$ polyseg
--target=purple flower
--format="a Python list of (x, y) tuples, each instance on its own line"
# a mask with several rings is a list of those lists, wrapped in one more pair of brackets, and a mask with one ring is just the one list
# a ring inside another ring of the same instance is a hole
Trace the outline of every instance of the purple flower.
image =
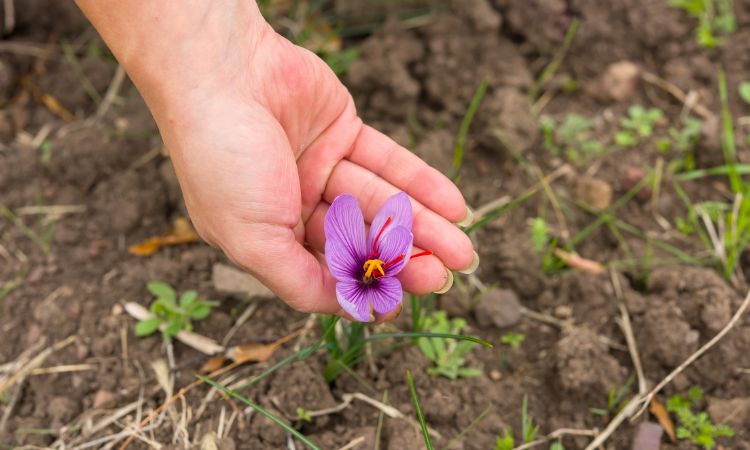
[(412, 256), (412, 209), (408, 195), (402, 192), (388, 199), (373, 220), (367, 238), (365, 238), (365, 222), (357, 200), (352, 195), (344, 194), (335, 198), (326, 216), (324, 227), (326, 238), (325, 255), (328, 266), (333, 276), (337, 279), (336, 290), (338, 302), (344, 310), (357, 320), (365, 322), (373, 320), (373, 311), (379, 314), (388, 313), (401, 304), (403, 293), (400, 281), (395, 277), (406, 265), (411, 258), (432, 253), (424, 252)]

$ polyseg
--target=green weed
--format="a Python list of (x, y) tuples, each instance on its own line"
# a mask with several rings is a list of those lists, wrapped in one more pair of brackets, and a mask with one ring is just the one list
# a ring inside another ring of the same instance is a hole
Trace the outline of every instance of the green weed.
[(219, 303), (202, 299), (196, 291), (188, 290), (181, 294), (178, 299), (175, 291), (169, 284), (152, 280), (147, 286), (148, 290), (156, 297), (149, 308), (154, 316), (137, 322), (135, 329), (135, 334), (140, 337), (151, 335), (164, 326), (161, 330), (164, 340), (169, 341), (181, 331), (192, 331), (192, 320), (202, 320), (209, 316), (213, 307)]
[(695, 31), (697, 42), (702, 46), (708, 48), (713, 48), (724, 43), (727, 37), (736, 30), (736, 19), (733, 12), (733, 0), (670, 0), (670, 5), (683, 10), (698, 20), (698, 25)]
[(545, 148), (554, 156), (563, 156), (571, 163), (578, 166), (584, 166), (593, 160), (603, 155), (606, 151), (604, 145), (593, 137), (593, 125), (590, 120), (578, 114), (572, 113), (565, 116), (562, 122), (558, 124), (554, 119), (548, 116), (543, 116), (540, 120), (540, 124)]
[[(417, 342), (420, 349), (425, 356), (433, 362), (434, 366), (426, 370), (432, 375), (442, 376), (452, 379), (463, 377), (475, 377), (482, 374), (481, 369), (464, 367), (466, 362), (464, 357), (473, 349), (476, 344), (468, 341), (447, 341), (435, 338), (419, 338)], [(445, 311), (437, 311), (424, 320), (424, 329), (434, 333), (440, 333), (459, 334), (466, 325), (466, 321), (461, 318), (448, 319)]]
[(653, 133), (654, 127), (663, 117), (663, 112), (656, 108), (652, 108), (646, 109), (639, 105), (634, 105), (629, 108), (627, 117), (623, 118), (621, 122), (621, 129), (615, 135), (614, 139), (616, 144), (621, 147), (632, 147), (638, 144), (642, 138), (650, 137)]
[(739, 84), (738, 89), (739, 94), (741, 98), (745, 103), (750, 104), (750, 81), (744, 81)]
[(722, 425), (714, 425), (705, 411), (696, 413), (692, 410), (703, 399), (703, 390), (697, 386), (692, 386), (685, 397), (679, 394), (672, 396), (668, 401), (666, 405), (668, 411), (673, 413), (677, 416), (678, 422), (678, 426), (676, 432), (678, 439), (687, 440), (701, 446), (707, 450), (713, 449), (716, 444), (715, 439), (721, 437), (730, 437), (734, 436), (734, 432), (730, 427)]
[(509, 332), (502, 335), (500, 339), (501, 344), (503, 344), (515, 349), (519, 348), (525, 339), (525, 335), (521, 333)]
[(462, 166), (464, 155), (465, 145), (469, 129), (476, 113), (486, 93), (488, 86), (488, 81), (485, 77), (475, 91), (460, 125), (456, 140), (454, 147), (453, 160), (453, 164), (451, 178), (455, 178), (460, 170)]

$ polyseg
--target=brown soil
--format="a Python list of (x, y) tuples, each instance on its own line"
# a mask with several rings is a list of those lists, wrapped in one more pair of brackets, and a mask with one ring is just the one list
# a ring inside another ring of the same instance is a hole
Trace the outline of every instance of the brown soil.
[[(150, 364), (167, 356), (159, 338), (135, 338), (133, 321), (122, 309), (123, 302), (149, 303), (146, 282), (158, 279), (221, 301), (219, 308), (195, 330), (220, 341), (247, 306), (247, 299), (218, 293), (211, 280), (212, 265), (226, 260), (218, 251), (201, 244), (167, 248), (148, 258), (129, 255), (126, 247), (163, 232), (184, 210), (174, 174), (144, 103), (129, 82), (121, 90), (123, 101), (114, 105), (101, 122), (86, 120), (97, 108), (58, 44), (69, 42), (94, 90), (103, 94), (116, 70), (102, 43), (71, 4), (42, 0), (24, 3), (8, 41), (52, 45), (45, 58), (0, 50), (0, 204), (12, 211), (32, 205), (84, 205), (86, 210), (62, 216), (50, 226), (38, 215), (21, 216), (22, 226), (0, 215), (0, 287), (14, 282), (9, 292), (0, 291), (0, 368), (34, 346), (39, 349), (75, 335), (75, 342), (50, 355), (43, 367), (89, 363), (91, 370), (29, 376), (23, 383), (0, 438), (1, 448), (49, 445), (79, 433), (74, 427), (143, 398), (145, 412), (165, 401)], [(560, 69), (546, 87), (557, 90), (542, 112), (559, 118), (573, 111), (592, 119), (597, 137), (610, 136), (630, 104), (654, 105), (664, 110), (668, 123), (676, 124), (684, 106), (655, 86), (641, 82), (624, 101), (609, 100), (599, 81), (611, 63), (627, 60), (691, 93), (711, 111), (719, 111), (716, 66), (725, 67), (730, 87), (730, 104), (735, 117), (749, 114), (733, 88), (750, 75), (750, 0), (735, 1), (738, 30), (719, 50), (704, 50), (695, 45), (692, 20), (658, 0), (599, 1), (595, 0), (476, 0), (453, 3), (425, 24), (412, 29), (390, 21), (358, 44), (360, 56), (345, 76), (363, 118), (442, 170), (450, 169), (455, 134), (474, 90), (485, 77), (490, 85), (471, 130), (459, 184), (469, 203), (477, 207), (504, 195), (517, 198), (538, 180), (519, 165), (518, 154), (548, 174), (564, 163), (546, 152), (527, 92), (558, 49), (573, 18), (580, 18), (581, 26)], [(467, 358), (470, 366), (483, 368), (484, 376), (453, 381), (427, 375), (428, 362), (415, 347), (396, 348), (355, 367), (357, 378), (346, 373), (330, 385), (323, 380), (324, 352), (291, 364), (244, 394), (289, 421), (323, 449), (336, 449), (363, 435), (366, 440), (357, 449), (373, 449), (379, 410), (356, 400), (345, 410), (304, 422), (295, 421), (297, 407), (316, 411), (339, 404), (344, 393), (362, 392), (379, 400), (387, 389), (390, 404), (411, 418), (415, 416), (404, 374), (412, 370), (428, 424), (440, 434), (440, 448), (489, 407), (486, 417), (450, 449), (493, 449), (496, 437), (509, 425), (519, 432), (522, 399), (527, 393), (530, 413), (544, 435), (558, 428), (603, 429), (608, 419), (589, 410), (606, 406), (610, 386), (621, 386), (634, 371), (617, 318), (620, 314), (610, 276), (567, 271), (548, 277), (531, 246), (529, 218), (546, 214), (556, 235), (564, 235), (545, 196), (539, 195), (477, 232), (476, 245), (483, 261), (477, 274), (485, 285), (513, 291), (524, 307), (553, 319), (547, 322), (480, 304), (502, 296), (476, 296), (469, 282), (441, 297), (439, 306), (470, 321), (467, 331), (493, 343), (510, 330), (527, 336), (520, 348), (477, 349)], [(668, 263), (647, 272), (631, 266), (617, 268), (648, 383), (655, 384), (725, 325), (742, 300), (743, 293), (727, 284), (714, 269)], [(750, 449), (750, 319), (743, 319), (727, 337), (667, 386), (661, 399), (697, 384), (706, 390), (705, 406), (716, 420), (732, 424), (737, 436), (722, 441), (727, 448)], [(171, 448), (183, 448), (183, 431), (195, 445), (237, 415), (227, 435), (216, 441), (220, 448), (287, 449), (287, 432), (237, 403), (215, 399), (202, 405), (208, 390), (200, 386), (172, 411), (190, 411), (185, 430), (176, 429), (169, 414), (146, 436)], [(604, 181), (618, 198), (628, 190), (627, 168), (650, 170), (663, 155), (646, 144), (609, 154), (591, 166), (573, 169)], [(258, 311), (230, 342), (270, 342), (304, 325), (307, 319), (275, 300), (259, 300)], [(576, 245), (580, 255), (605, 263), (654, 252), (654, 258), (667, 258), (633, 235), (626, 235), (627, 248), (603, 226)], [(631, 200), (618, 213), (618, 217), (694, 255), (702, 250), (696, 239), (663, 232), (647, 203)], [(380, 448), (394, 450), (424, 448), (413, 420), (384, 419)], [(570, 202), (578, 175), (556, 180), (552, 187), (566, 206), (564, 213), (571, 236), (595, 219)], [(179, 343), (174, 348), (176, 387), (189, 384), (206, 357)], [(722, 154), (710, 123), (696, 153), (700, 165), (719, 165)], [(704, 179), (685, 186), (696, 199), (725, 198), (727, 190), (722, 179)], [(686, 213), (682, 203), (665, 181), (658, 205), (660, 214), (671, 220)], [(77, 119), (68, 123), (40, 103), (39, 92), (53, 97)], [(627, 423), (615, 433), (608, 448), (630, 448), (635, 426)], [(28, 145), (44, 126), (52, 126), (50, 155)], [(116, 434), (136, 416), (129, 415), (95, 435)], [(744, 132), (738, 129), (739, 159), (750, 162)], [(260, 373), (268, 364), (239, 368), (237, 379)], [(589, 438), (565, 438), (565, 448), (584, 448)], [(411, 325), (407, 310), (394, 325), (407, 331)], [(574, 79), (582, 88), (566, 94), (560, 87)], [(497, 320), (477, 320), (477, 312), (502, 314)], [(292, 353), (291, 344), (275, 354), (272, 363)], [(8, 410), (13, 390), (0, 401), (0, 412)], [(30, 239), (26, 226), (50, 245)], [(661, 448), (694, 448), (687, 444), (665, 444)], [(137, 439), (130, 448), (148, 448)], [(316, 326), (305, 344), (318, 337)], [(504, 145), (492, 131), (502, 130)]]

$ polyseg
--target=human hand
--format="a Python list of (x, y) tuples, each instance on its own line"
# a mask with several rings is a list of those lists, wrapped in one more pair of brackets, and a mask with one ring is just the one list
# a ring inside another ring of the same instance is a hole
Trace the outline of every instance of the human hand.
[[(335, 296), (335, 281), (320, 256), (325, 244), (323, 220), (333, 198), (347, 192), (357, 197), (368, 224), (386, 199), (400, 190), (410, 195), (414, 212), (414, 251), (429, 250), (435, 254), (411, 261), (399, 276), (405, 290), (422, 294), (451, 287), (451, 270), (475, 270), (478, 259), (467, 236), (452, 223), (466, 219), (468, 209), (458, 189), (442, 174), (359, 119), (350, 94), (324, 62), (314, 54), (291, 43), (271, 30), (252, 4), (251, 16), (210, 9), (195, 23), (184, 17), (170, 18), (192, 31), (188, 34), (174, 32), (181, 42), (166, 45), (172, 33), (162, 33), (159, 45), (171, 51), (159, 62), (164, 68), (145, 67), (143, 59), (132, 53), (126, 55), (124, 65), (149, 103), (175, 167), (189, 213), (199, 233), (208, 242), (222, 249), (234, 262), (258, 278), (293, 308), (301, 311), (343, 314)], [(378, 320), (389, 320), (395, 312)]]

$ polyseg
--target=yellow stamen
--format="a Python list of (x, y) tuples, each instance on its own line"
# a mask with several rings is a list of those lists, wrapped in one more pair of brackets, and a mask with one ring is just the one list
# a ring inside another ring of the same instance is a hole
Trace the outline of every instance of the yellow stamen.
[(385, 272), (383, 266), (385, 264), (382, 260), (376, 259), (370, 259), (364, 262), (363, 268), (365, 271), (364, 280), (367, 281), (373, 277), (373, 273), (376, 269), (380, 274), (380, 276), (384, 276)]

